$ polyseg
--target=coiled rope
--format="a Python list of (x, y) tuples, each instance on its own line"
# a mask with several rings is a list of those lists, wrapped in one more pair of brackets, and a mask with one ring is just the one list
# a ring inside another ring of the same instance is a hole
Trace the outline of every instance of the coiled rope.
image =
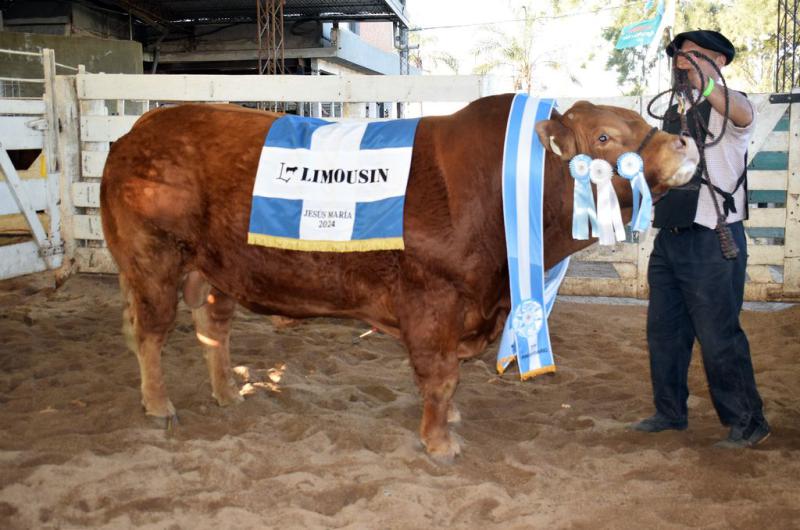
[[(672, 70), (674, 85), (653, 97), (647, 107), (648, 115), (665, 123), (680, 119), (682, 136), (692, 137), (699, 151), (702, 173), (709, 188), (717, 217), (716, 231), (719, 239), (723, 256), (727, 259), (735, 259), (739, 251), (722, 211), (715, 189), (720, 190), (713, 183), (707, 169), (705, 154), (705, 150), (718, 144), (725, 135), (730, 117), (730, 98), (727, 86), (720, 69), (712, 58), (696, 50), (685, 52), (675, 49)], [(683, 56), (696, 71), (700, 78), (700, 86), (707, 86), (708, 81), (696, 59), (703, 60), (710, 64), (724, 87), (724, 96), (725, 102), (721, 132), (715, 137), (708, 129), (708, 125), (698, 111), (689, 113), (698, 106), (701, 100), (700, 91), (696, 91), (691, 85), (686, 71), (677, 68), (677, 56)], [(670, 98), (664, 115), (660, 116), (654, 113), (652, 109), (655, 102), (669, 93)], [(688, 125), (688, 118), (691, 114), (695, 127), (693, 136)], [(677, 98), (677, 113), (670, 115), (670, 111), (676, 103)], [(703, 140), (703, 132), (706, 138), (712, 138), (711, 142)]]

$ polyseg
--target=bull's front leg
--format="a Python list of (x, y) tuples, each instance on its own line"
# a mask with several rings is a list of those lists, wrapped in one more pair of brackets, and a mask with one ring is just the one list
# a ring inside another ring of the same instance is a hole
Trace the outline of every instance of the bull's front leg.
[[(191, 308), (197, 336), (203, 347), (210, 378), (213, 396), (221, 407), (237, 403), (243, 400), (233, 376), (230, 359), (229, 343), (231, 324), (236, 305), (236, 301), (231, 297), (215, 288), (201, 289), (206, 295), (201, 306)], [(187, 303), (190, 298), (185, 291), (184, 296)]]
[(434, 456), (449, 460), (460, 454), (460, 447), (457, 441), (453, 439), (448, 426), (448, 419), (456, 420), (457, 411), (451, 402), (458, 383), (459, 360), (454, 353), (420, 349), (412, 349), (410, 353), (412, 365), (423, 400), (423, 412), (420, 427), (420, 438), (428, 453)]
[(421, 441), (430, 455), (450, 461), (460, 453), (459, 443), (452, 437), (447, 423), (457, 421), (460, 415), (452, 401), (459, 379), (459, 362), (457, 351), (460, 322), (456, 295), (444, 290), (432, 293), (429, 288), (424, 293), (420, 291), (405, 298), (408, 305), (404, 308), (401, 326), (404, 340), (409, 352), (411, 365), (423, 400), (423, 409), (420, 430)]

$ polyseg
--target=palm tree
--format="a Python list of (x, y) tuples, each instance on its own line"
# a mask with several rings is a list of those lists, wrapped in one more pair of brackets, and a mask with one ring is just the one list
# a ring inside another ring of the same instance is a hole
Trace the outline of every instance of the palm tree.
[(523, 6), (521, 10), (524, 14), (524, 22), (519, 32), (508, 33), (496, 25), (490, 25), (482, 30), (487, 35), (479, 41), (473, 50), (476, 56), (485, 60), (474, 67), (474, 73), (481, 75), (486, 75), (502, 66), (508, 65), (513, 68), (514, 84), (514, 91), (524, 90), (530, 93), (531, 77), (533, 69), (531, 52), (533, 40), (533, 30), (536, 19), (528, 16), (527, 8)]
[(409, 60), (412, 65), (420, 70), (429, 73), (443, 65), (454, 74), (459, 74), (459, 61), (454, 55), (448, 52), (434, 49), (439, 40), (434, 36), (430, 35), (424, 35), (418, 31), (411, 31), (409, 40), (411, 47), (409, 56)]
[[(475, 74), (486, 75), (504, 66), (513, 68), (514, 90), (518, 91), (523, 90), (530, 94), (535, 67), (548, 66), (554, 69), (562, 69), (561, 63), (552, 58), (554, 51), (550, 49), (535, 55), (533, 47), (536, 27), (547, 9), (553, 12), (559, 12), (559, 4), (551, 0), (550, 5), (534, 12), (531, 1), (530, 7), (523, 5), (513, 10), (515, 21), (519, 21), (522, 25), (514, 26), (512, 31), (506, 31), (495, 25), (490, 25), (482, 29), (486, 36), (480, 40), (473, 50), (475, 56), (484, 60), (473, 69)], [(566, 5), (571, 5), (575, 2), (561, 2)]]

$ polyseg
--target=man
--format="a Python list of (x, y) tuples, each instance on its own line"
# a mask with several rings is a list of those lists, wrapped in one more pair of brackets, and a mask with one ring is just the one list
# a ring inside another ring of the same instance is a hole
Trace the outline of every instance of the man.
[[(695, 336), (700, 344), (711, 398), (722, 424), (731, 428), (727, 438), (714, 445), (727, 448), (753, 447), (766, 439), (771, 432), (762, 412), (763, 403), (756, 388), (748, 340), (738, 321), (743, 299), (747, 253), (743, 224), (747, 210), (746, 185), (746, 157), (749, 140), (754, 129), (755, 112), (747, 96), (723, 86), (712, 65), (700, 57), (692, 56), (703, 73), (702, 78), (689, 60), (675, 53), (695, 51), (708, 55), (720, 69), (734, 60), (735, 49), (727, 38), (715, 31), (699, 30), (678, 34), (667, 48), (667, 54), (674, 59), (677, 68), (686, 72), (689, 81), (701, 103), (687, 115), (695, 140), (702, 144), (718, 139), (724, 120), (726, 92), (729, 103), (729, 122), (719, 143), (705, 150), (705, 164), (710, 183), (703, 176), (702, 167), (685, 188), (672, 190), (656, 205), (654, 225), (659, 229), (649, 263), (648, 278), (650, 289), (647, 328), (652, 383), (656, 414), (631, 425), (635, 431), (654, 432), (687, 429), (688, 372)], [(739, 251), (735, 258), (724, 256), (716, 228), (727, 224)], [(709, 138), (695, 126), (694, 111), (707, 119)], [(665, 120), (664, 129), (680, 133), (681, 122)], [(716, 194), (717, 207), (711, 194)]]

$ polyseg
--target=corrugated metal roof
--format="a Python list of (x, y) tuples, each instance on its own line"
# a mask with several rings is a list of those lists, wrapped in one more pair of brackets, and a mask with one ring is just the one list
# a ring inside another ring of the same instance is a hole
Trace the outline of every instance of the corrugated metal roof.
[[(256, 0), (154, 0), (144, 1), (122, 0), (89, 0), (89, 2), (115, 8), (124, 12), (132, 11), (136, 14), (144, 14), (158, 22), (176, 24), (226, 23), (256, 19)], [(285, 0), (284, 17), (288, 19), (309, 18), (326, 21), (343, 20), (391, 20), (407, 26), (408, 21), (403, 0)]]

